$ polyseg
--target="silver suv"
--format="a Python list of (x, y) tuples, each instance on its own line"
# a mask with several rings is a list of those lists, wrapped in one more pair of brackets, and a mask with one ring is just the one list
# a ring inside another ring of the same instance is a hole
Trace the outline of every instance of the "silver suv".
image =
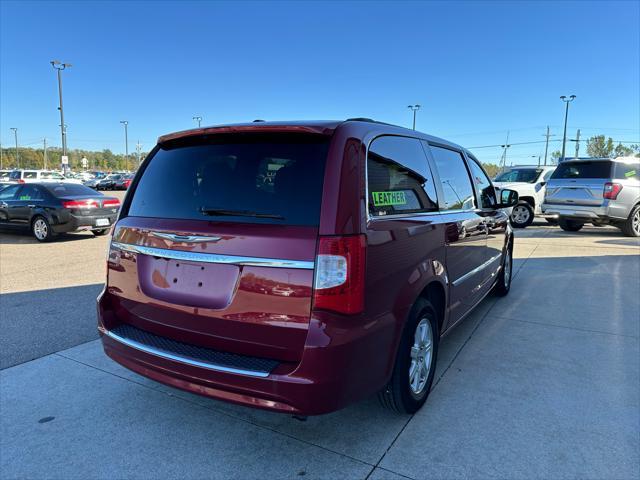
[(567, 231), (579, 231), (586, 222), (597, 226), (611, 224), (621, 229), (626, 236), (640, 237), (640, 159), (633, 157), (620, 157), (615, 159), (601, 158), (566, 160), (559, 165), (548, 182), (542, 210), (546, 217), (557, 217), (560, 227)]

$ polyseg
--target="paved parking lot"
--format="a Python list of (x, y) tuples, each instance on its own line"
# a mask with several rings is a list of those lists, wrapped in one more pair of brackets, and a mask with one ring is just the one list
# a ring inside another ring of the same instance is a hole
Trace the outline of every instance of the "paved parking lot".
[(416, 478), (640, 478), (640, 241), (624, 237), (614, 228), (586, 228), (573, 235), (542, 223), (517, 232), (514, 283), (509, 297), (488, 299), (442, 342), (435, 386), (425, 407), (414, 416), (400, 416), (384, 411), (373, 398), (336, 413), (300, 421), (282, 415), (237, 407), (165, 387), (129, 372), (103, 356), (95, 330), (94, 299), (102, 283), (106, 240), (84, 235), (42, 246), (27, 238), (0, 234), (0, 352), (3, 369), (0, 373), (0, 478), (356, 478), (387, 479)]

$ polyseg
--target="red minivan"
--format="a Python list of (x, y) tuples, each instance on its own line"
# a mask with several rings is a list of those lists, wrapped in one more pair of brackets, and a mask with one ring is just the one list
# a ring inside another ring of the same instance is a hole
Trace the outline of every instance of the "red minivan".
[(196, 129), (163, 136), (138, 171), (123, 203), (108, 253), (106, 286), (98, 299), (98, 326), (107, 355), (130, 370), (175, 388), (239, 404), (299, 415), (314, 415), (333, 411), (378, 392), (383, 404), (400, 412), (414, 412), (425, 402), (433, 380), (440, 338), (462, 319), (491, 291), (504, 296), (510, 289), (513, 240), (507, 209), (517, 203), (517, 193), (508, 189), (497, 192), (475, 156), (455, 144), (411, 130), (366, 119), (340, 121), (296, 122), (263, 122)]

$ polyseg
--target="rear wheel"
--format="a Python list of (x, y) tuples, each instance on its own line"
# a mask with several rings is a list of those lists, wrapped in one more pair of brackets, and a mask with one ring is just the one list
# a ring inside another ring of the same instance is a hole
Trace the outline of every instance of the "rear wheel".
[(634, 207), (626, 221), (619, 227), (626, 236), (636, 237), (640, 237), (640, 204)]
[(110, 229), (102, 229), (98, 230), (92, 230), (92, 233), (96, 236), (102, 236), (107, 234), (109, 230)]
[(512, 226), (516, 228), (524, 228), (528, 226), (533, 222), (534, 216), (534, 211), (530, 204), (526, 202), (520, 202), (513, 208), (510, 219)]
[(379, 394), (380, 403), (387, 408), (402, 413), (414, 413), (425, 403), (434, 379), (439, 339), (438, 325), (435, 311), (430, 302), (421, 298), (416, 303), (405, 326), (395, 362), (394, 371), (389, 382)]
[(493, 293), (498, 296), (505, 296), (509, 293), (511, 284), (513, 263), (512, 258), (512, 251), (513, 249), (511, 245), (509, 245), (506, 250), (503, 260), (502, 264), (502, 268), (498, 277), (498, 279), (494, 288)]
[(32, 228), (31, 228), (33, 236), (40, 242), (47, 242), (51, 240), (53, 236), (53, 232), (49, 223), (44, 217), (40, 216), (36, 216), (32, 222)]
[(558, 222), (559, 225), (564, 231), (575, 232), (579, 231), (584, 225), (583, 223), (577, 221), (565, 219), (560, 218)]

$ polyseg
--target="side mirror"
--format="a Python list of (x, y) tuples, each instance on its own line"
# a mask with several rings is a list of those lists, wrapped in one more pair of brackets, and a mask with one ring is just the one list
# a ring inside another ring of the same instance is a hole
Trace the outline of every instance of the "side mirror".
[(517, 205), (519, 198), (518, 192), (514, 190), (508, 189), (501, 189), (499, 192), (499, 202), (496, 208), (509, 208)]

